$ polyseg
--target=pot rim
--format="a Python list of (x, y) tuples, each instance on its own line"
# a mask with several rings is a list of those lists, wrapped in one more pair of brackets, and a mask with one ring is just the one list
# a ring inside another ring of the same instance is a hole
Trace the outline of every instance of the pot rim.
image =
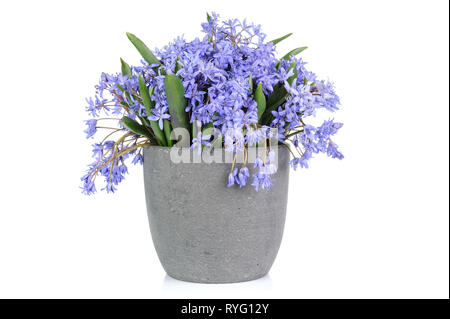
[[(173, 148), (179, 148), (177, 149), (186, 148), (190, 148), (191, 146), (186, 147), (168, 146), (150, 145), (142, 146), (144, 147), (142, 148), (146, 150), (152, 148), (162, 150), (169, 150)], [(276, 149), (280, 149), (285, 148), (287, 151), (289, 147), (284, 144), (279, 143), (275, 146), (271, 146), (274, 147), (278, 148)], [(246, 149), (252, 149), (257, 148), (256, 146), (252, 146), (250, 147), (246, 147)], [(212, 147), (208, 146), (203, 149), (209, 149)], [(216, 149), (224, 150), (226, 149), (222, 147), (223, 148), (218, 148)]]

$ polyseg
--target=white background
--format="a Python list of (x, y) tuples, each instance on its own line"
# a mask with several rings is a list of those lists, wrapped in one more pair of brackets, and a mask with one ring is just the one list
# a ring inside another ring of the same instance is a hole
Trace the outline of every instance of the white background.
[[(1, 170), (0, 211), (0, 297), (7, 298), (241, 298), (449, 298), (449, 121), (449, 31), (448, 1), (210, 1), (110, 1), (2, 1), (0, 5)], [(80, 194), (79, 179), (90, 161), (91, 147), (84, 134), (85, 97), (92, 95), (100, 73), (120, 71), (119, 56), (136, 65), (140, 57), (124, 35), (126, 31), (135, 33), (151, 47), (159, 47), (183, 33), (188, 40), (201, 35), (200, 26), (206, 11), (216, 11), (226, 18), (236, 17), (262, 24), (269, 40), (294, 31), (294, 36), (278, 45), (280, 55), (297, 46), (310, 46), (303, 54), (311, 70), (334, 81), (342, 102), (342, 110), (332, 116), (346, 124), (336, 138), (346, 157), (342, 162), (320, 156), (311, 162), (311, 169), (292, 172), (285, 234), (279, 255), (268, 277), (252, 282), (228, 285), (205, 285), (184, 283), (168, 278), (159, 263), (151, 241), (146, 213), (141, 167), (135, 167), (115, 195), (100, 194), (89, 197)]]

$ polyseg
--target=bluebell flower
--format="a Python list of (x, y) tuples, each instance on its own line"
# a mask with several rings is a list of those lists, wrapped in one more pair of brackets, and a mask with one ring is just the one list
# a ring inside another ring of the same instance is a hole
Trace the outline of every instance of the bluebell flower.
[(304, 157), (296, 157), (289, 162), (289, 163), (294, 170), (296, 170), (298, 166), (299, 165), (304, 168), (308, 168), (308, 164)]
[(119, 170), (121, 175), (123, 175), (127, 173), (128, 173), (128, 169), (126, 165), (120, 165), (122, 166), (118, 166)]
[(262, 168), (264, 164), (262, 159), (258, 157), (257, 157), (254, 162), (254, 168)]
[(108, 193), (113, 193), (118, 189), (115, 186), (112, 182), (108, 182), (105, 188), (104, 188), (107, 192)]
[(248, 146), (255, 146), (258, 142), (264, 138), (264, 137), (260, 129), (254, 129), (250, 127), (247, 127), (247, 131), (245, 136), (246, 142)]
[(337, 158), (341, 160), (342, 159), (344, 158), (343, 154), (338, 150), (338, 146), (333, 142), (330, 139), (328, 144), (327, 151), (327, 155), (333, 158)]
[(82, 187), (81, 187), (84, 194), (89, 195), (94, 194), (96, 191), (95, 185), (90, 174), (88, 174), (83, 177), (82, 178), (83, 183)]
[(97, 131), (96, 124), (97, 126), (97, 121), (94, 119), (89, 119), (91, 120), (86, 120), (85, 122), (88, 127), (87, 128), (84, 132), (87, 134), (87, 138), (89, 138), (93, 136)]
[(94, 145), (93, 143), (93, 157), (98, 160), (102, 157), (103, 153), (103, 145), (99, 143), (95, 143)]
[(269, 174), (264, 174), (263, 173), (262, 178), (260, 181), (260, 185), (263, 190), (269, 190), (273, 184), (271, 178)]
[(296, 170), (299, 164), (299, 162), (300, 158), (296, 157), (294, 158), (293, 159), (289, 161), (290, 166), (295, 170)]
[(152, 121), (158, 121), (159, 126), (162, 131), (163, 129), (163, 123), (164, 119), (170, 119), (170, 115), (165, 112), (169, 111), (167, 107), (163, 107), (161, 108), (154, 108), (150, 111), (154, 114), (147, 117)]
[(105, 150), (109, 150), (110, 149), (114, 146), (115, 142), (110, 140), (108, 140), (103, 143), (104, 147)]
[(99, 110), (93, 100), (91, 96), (90, 98), (86, 98), (87, 105), (86, 110), (92, 117), (94, 117), (98, 116), (98, 112)]
[(236, 177), (238, 173), (238, 169), (236, 168), (229, 174), (228, 179), (228, 183), (227, 187), (230, 187), (234, 185), (236, 181), (237, 178)]
[(201, 155), (202, 151), (202, 145), (206, 146), (210, 146), (210, 142), (209, 141), (211, 137), (211, 135), (203, 135), (202, 132), (198, 132), (196, 137), (192, 140), (192, 144), (190, 148), (192, 150), (194, 150), (196, 147), (198, 151), (198, 155)]
[(271, 175), (275, 173), (276, 173), (277, 169), (276, 165), (271, 163), (268, 163), (260, 169), (260, 172), (265, 173), (263, 174)]
[(143, 162), (143, 158), (142, 154), (138, 153), (140, 154), (138, 154), (133, 158), (132, 163), (132, 164), (136, 165), (137, 164), (141, 164), (142, 166)]
[(282, 127), (285, 125), (285, 117), (286, 111), (279, 107), (277, 111), (273, 111), (271, 112), (274, 118), (273, 122), (272, 120), (272, 124), (275, 128), (275, 126)]
[(237, 184), (241, 187), (245, 186), (250, 176), (250, 174), (249, 169), (246, 167), (242, 167), (239, 171), (239, 172), (236, 179)]
[(264, 174), (264, 173), (259, 172), (253, 175), (253, 181), (251, 185), (254, 186), (255, 190), (257, 191), (260, 189), (259, 188), (267, 190), (272, 186), (272, 182), (270, 177), (268, 174)]

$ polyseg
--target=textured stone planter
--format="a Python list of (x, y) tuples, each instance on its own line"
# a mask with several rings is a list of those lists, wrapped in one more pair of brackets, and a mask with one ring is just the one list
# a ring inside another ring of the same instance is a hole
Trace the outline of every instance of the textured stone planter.
[(241, 189), (237, 185), (227, 189), (226, 182), (232, 164), (207, 163), (195, 164), (186, 163), (176, 164), (170, 160), (170, 148), (160, 147), (149, 147), (144, 150), (144, 176), (146, 200), (150, 227), (153, 242), (162, 265), (169, 276), (180, 280), (205, 283), (230, 283), (257, 279), (267, 274), (275, 260), (281, 241), (284, 227), (287, 201), (289, 170), (289, 151), (283, 146), (279, 146), (278, 157), (278, 170), (272, 178), (273, 186), (269, 191), (261, 190), (257, 192), (249, 185)]

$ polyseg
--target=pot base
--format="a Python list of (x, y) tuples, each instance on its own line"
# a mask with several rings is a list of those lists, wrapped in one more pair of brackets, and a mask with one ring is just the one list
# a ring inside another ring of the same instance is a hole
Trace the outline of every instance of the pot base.
[(229, 283), (247, 281), (260, 278), (268, 273), (274, 261), (281, 243), (284, 227), (287, 199), (289, 168), (289, 150), (284, 147), (278, 147), (278, 170), (272, 177), (273, 185), (270, 190), (256, 190), (249, 185), (243, 188), (226, 186), (227, 178), (232, 164), (191, 164), (187, 163), (175, 164), (170, 159), (170, 148), (156, 147), (152, 146), (144, 149), (144, 178), (148, 216), (153, 242), (162, 265), (168, 275), (179, 280), (202, 283)]
[(268, 273), (263, 274), (252, 277), (243, 278), (238, 280), (234, 280), (230, 281), (231, 280), (223, 281), (214, 281), (208, 280), (210, 279), (206, 277), (204, 278), (196, 278), (178, 277), (177, 275), (173, 275), (168, 273), (166, 274), (173, 279), (186, 282), (204, 284), (229, 284), (245, 282), (256, 280), (260, 279), (266, 276)]

